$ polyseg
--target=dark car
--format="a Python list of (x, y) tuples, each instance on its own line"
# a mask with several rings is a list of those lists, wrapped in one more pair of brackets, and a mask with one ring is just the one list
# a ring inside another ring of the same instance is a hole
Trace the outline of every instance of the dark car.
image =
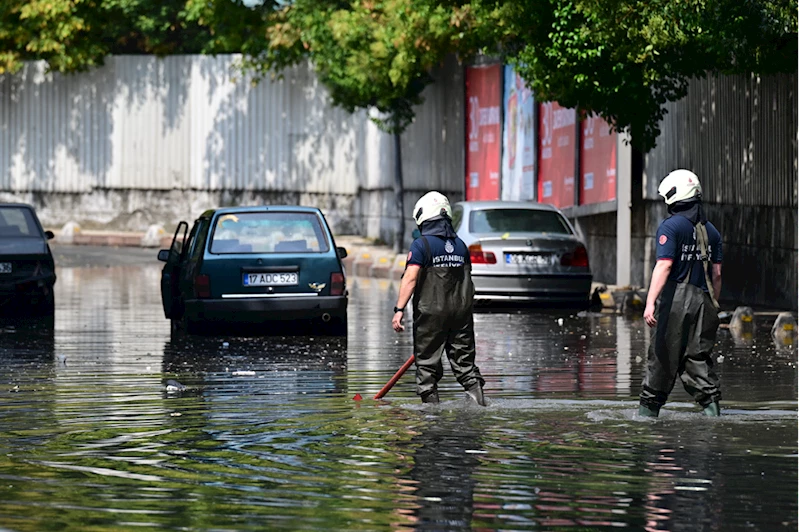
[(44, 231), (33, 207), (26, 204), (0, 204), (0, 312), (7, 315), (31, 312), (44, 315), (54, 315), (54, 294), (53, 289), (56, 279), (54, 261), (48, 242), (55, 235), (50, 231)]
[(465, 201), (453, 205), (453, 223), (458, 235), (469, 248), (476, 301), (530, 302), (567, 305), (579, 308), (587, 306), (593, 277), (589, 265), (587, 250), (574, 228), (558, 209), (551, 205), (525, 202), (499, 201)]
[(197, 219), (187, 237), (188, 224), (179, 223), (170, 250), (159, 250), (158, 259), (166, 263), (162, 272), (161, 289), (165, 315), (175, 325), (195, 334), (209, 325), (259, 325), (266, 332), (291, 322), (310, 334), (346, 336), (348, 294), (342, 261), (347, 251), (336, 247), (333, 236), (321, 211), (316, 208), (292, 206), (267, 206), (263, 207), (233, 207), (208, 210)]

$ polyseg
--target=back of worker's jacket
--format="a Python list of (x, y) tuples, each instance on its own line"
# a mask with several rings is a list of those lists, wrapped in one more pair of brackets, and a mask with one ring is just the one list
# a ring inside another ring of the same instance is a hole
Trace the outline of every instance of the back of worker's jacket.
[(417, 322), (422, 315), (439, 318), (435, 321), (443, 320), (458, 322), (470, 316), (474, 297), (474, 287), (471, 277), (471, 265), (467, 248), (464, 242), (456, 236), (445, 220), (442, 223), (423, 227), (423, 233), (412, 245), (408, 263), (421, 266), (414, 294), (414, 321)]

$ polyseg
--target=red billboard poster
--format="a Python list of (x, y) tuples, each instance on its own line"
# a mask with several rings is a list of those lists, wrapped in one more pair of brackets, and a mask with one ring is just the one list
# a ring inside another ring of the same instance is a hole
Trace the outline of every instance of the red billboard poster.
[(617, 134), (612, 131), (608, 123), (599, 116), (591, 115), (583, 121), (582, 128), (581, 159), (581, 171), (582, 175), (580, 197), (580, 204), (584, 205), (611, 201), (616, 199)]
[(539, 120), (539, 149), (538, 194), (539, 202), (552, 204), (560, 208), (574, 206), (575, 144), (575, 133), (576, 113), (574, 109), (567, 109), (562, 107), (555, 102), (548, 102), (540, 105)]
[(466, 164), (466, 178), (465, 195), (467, 200), (496, 200), (500, 198), (500, 144), (501, 140), (500, 123), (500, 112), (501, 98), (500, 85), (501, 65), (467, 67), (465, 72), (466, 88), (466, 145), (467, 149)]

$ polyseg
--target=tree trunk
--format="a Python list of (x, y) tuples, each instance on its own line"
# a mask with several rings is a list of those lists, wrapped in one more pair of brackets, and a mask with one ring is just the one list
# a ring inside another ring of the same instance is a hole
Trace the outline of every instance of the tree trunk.
[(395, 206), (398, 217), (398, 221), (394, 241), (394, 250), (396, 254), (404, 251), (405, 215), (403, 192), (402, 158), (401, 149), (401, 133), (395, 129), (394, 133), (395, 157), (394, 192), (395, 194)]

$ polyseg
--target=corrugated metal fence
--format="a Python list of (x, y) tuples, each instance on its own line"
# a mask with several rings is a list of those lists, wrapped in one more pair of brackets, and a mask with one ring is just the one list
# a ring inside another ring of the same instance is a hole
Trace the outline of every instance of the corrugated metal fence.
[[(372, 126), (365, 111), (352, 114), (330, 105), (328, 96), (307, 66), (288, 70), (282, 79), (265, 79), (256, 85), (235, 66), (240, 57), (234, 56), (174, 56), (161, 59), (145, 56), (111, 56), (103, 67), (86, 73), (66, 76), (46, 73), (44, 63), (27, 63), (20, 74), (0, 78), (0, 189), (8, 191), (86, 192), (94, 188), (156, 190), (184, 189), (205, 190), (274, 190), (313, 193), (356, 194), (360, 188), (390, 188), (393, 148), (390, 137)], [(448, 189), (462, 180), (462, 140), (453, 121), (462, 120), (462, 79), (457, 65), (450, 65), (425, 94), (427, 101), (419, 109), (419, 118), (404, 135), (405, 183), (412, 189), (433, 185)], [(377, 166), (364, 163), (368, 149), (377, 149)]]
[(764, 76), (710, 76), (692, 81), (686, 99), (666, 104), (668, 112), (661, 125), (662, 131), (657, 147), (646, 155), (644, 169), (644, 199), (660, 200), (656, 187), (666, 174), (675, 168), (689, 168), (696, 172), (702, 183), (705, 200), (709, 203), (738, 205), (797, 206), (797, 75)]
[(129, 189), (266, 190), (296, 190), (315, 192), (354, 193), (357, 189), (356, 161), (350, 156), (353, 145), (362, 135), (366, 119), (363, 113), (351, 115), (328, 104), (325, 91), (318, 89), (316, 80), (306, 67), (293, 69), (281, 81), (266, 80), (255, 86), (235, 68), (236, 56), (178, 56), (161, 59), (144, 56), (109, 57), (105, 67), (80, 75), (45, 74), (43, 63), (28, 63), (19, 75), (0, 77), (0, 188), (21, 191), (85, 192), (93, 188)]
[[(158, 58), (147, 56), (110, 56), (103, 67), (77, 75), (47, 74), (44, 62), (27, 63), (19, 74), (0, 76), (0, 191), (13, 201), (51, 192), (50, 199), (73, 193), (80, 203), (61, 202), (60, 212), (51, 201), (44, 213), (48, 224), (58, 224), (75, 217), (75, 210), (89, 211), (85, 219), (95, 224), (110, 223), (115, 211), (134, 210), (158, 195), (160, 211), (147, 210), (149, 222), (170, 225), (186, 215), (186, 206), (179, 215), (168, 207), (179, 197), (195, 211), (223, 202), (303, 201), (328, 208), (337, 220), (347, 220), (345, 231), (360, 227), (365, 235), (391, 240), (398, 215), (393, 207), (394, 144), (391, 136), (379, 130), (364, 111), (352, 114), (331, 105), (327, 92), (307, 65), (289, 69), (278, 79), (265, 79), (256, 84), (237, 67), (241, 56), (231, 55), (214, 57), (193, 55)], [(436, 188), (459, 197), (463, 187), (463, 78), (461, 66), (453, 57), (433, 73), (436, 83), (427, 88), (416, 119), (401, 137), (406, 201), (414, 202), (418, 192)]]

